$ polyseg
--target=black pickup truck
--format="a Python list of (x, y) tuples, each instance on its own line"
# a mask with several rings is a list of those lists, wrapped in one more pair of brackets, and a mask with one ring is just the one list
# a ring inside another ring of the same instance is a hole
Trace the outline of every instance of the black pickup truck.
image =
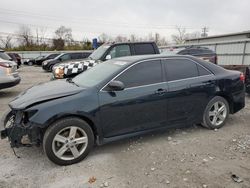
[(142, 55), (151, 54), (158, 54), (160, 53), (158, 48), (155, 42), (128, 42), (124, 43), (108, 43), (104, 44), (97, 49), (87, 58), (83, 60), (68, 61), (67, 63), (62, 63), (58, 64), (53, 67), (53, 74), (52, 79), (57, 79), (68, 78), (73, 77), (91, 67), (95, 66), (95, 65), (110, 59), (116, 58), (124, 56)]

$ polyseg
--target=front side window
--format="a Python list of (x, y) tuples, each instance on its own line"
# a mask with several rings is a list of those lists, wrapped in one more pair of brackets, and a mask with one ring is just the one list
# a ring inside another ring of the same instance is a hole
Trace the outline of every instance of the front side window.
[(125, 88), (135, 87), (140, 86), (152, 84), (159, 83), (163, 81), (162, 71), (161, 64), (160, 60), (152, 60), (150, 61), (139, 63), (133, 66), (127, 70), (115, 79), (116, 80), (123, 82), (125, 86)]
[(184, 79), (195, 77), (199, 76), (198, 71), (198, 69), (196, 63), (191, 61), (187, 59), (169, 59), (167, 60), (163, 60), (164, 65), (166, 73), (167, 79), (168, 81), (172, 81)]
[(81, 59), (82, 57), (82, 53), (72, 53), (71, 56), (72, 59)]
[(62, 61), (70, 60), (71, 58), (69, 54), (65, 54), (60, 57)]
[(130, 48), (129, 45), (117, 45), (119, 46), (114, 46), (111, 50), (108, 55), (110, 55), (112, 59), (114, 58), (126, 56), (130, 56), (131, 54)]

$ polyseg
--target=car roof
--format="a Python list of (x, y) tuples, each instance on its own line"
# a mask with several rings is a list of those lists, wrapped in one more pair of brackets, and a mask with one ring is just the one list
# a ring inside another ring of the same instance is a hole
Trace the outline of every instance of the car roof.
[(107, 42), (102, 45), (110, 45), (125, 44), (151, 44), (156, 42), (152, 41), (148, 41), (136, 42), (132, 42), (129, 41), (125, 42)]
[(225, 70), (225, 69), (219, 66), (200, 59), (196, 57), (188, 55), (168, 55), (161, 54), (157, 54), (153, 55), (144, 55), (132, 56), (128, 56), (117, 58), (108, 61), (110, 62), (123, 61), (127, 62), (127, 66), (129, 66), (137, 62), (143, 61), (146, 60), (163, 59), (180, 59), (180, 58), (184, 59), (184, 58), (192, 60), (208, 69), (214, 73), (215, 74), (226, 71)]
[(114, 61), (126, 61), (132, 63), (134, 63), (140, 61), (154, 59), (170, 58), (184, 57), (188, 57), (191, 58), (191, 56), (183, 55), (170, 55), (158, 54), (155, 54), (151, 55), (142, 55), (130, 56), (126, 56), (118, 58), (115, 58)]

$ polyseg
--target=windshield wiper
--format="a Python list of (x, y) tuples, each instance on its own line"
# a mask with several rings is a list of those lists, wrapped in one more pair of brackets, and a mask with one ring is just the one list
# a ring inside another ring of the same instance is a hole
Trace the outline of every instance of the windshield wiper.
[(79, 87), (79, 85), (75, 83), (72, 79), (73, 78), (67, 78), (66, 81), (75, 85), (78, 87)]

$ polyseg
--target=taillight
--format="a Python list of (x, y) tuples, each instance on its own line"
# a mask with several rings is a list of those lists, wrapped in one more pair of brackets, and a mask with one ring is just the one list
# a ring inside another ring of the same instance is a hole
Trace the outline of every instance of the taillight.
[(245, 82), (245, 76), (242, 72), (240, 75), (240, 80), (243, 82)]
[(3, 67), (7, 68), (11, 68), (11, 65), (8, 63), (4, 62), (0, 62), (0, 66)]

